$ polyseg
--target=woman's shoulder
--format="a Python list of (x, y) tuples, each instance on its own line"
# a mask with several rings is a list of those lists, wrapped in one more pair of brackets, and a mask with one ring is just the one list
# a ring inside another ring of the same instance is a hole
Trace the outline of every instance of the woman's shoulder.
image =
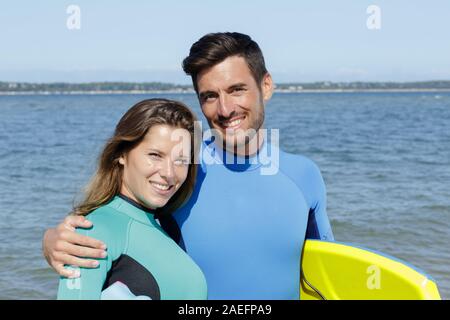
[(129, 220), (129, 217), (115, 208), (109, 204), (105, 204), (89, 213), (86, 217), (89, 221), (96, 222), (108, 222), (109, 224), (116, 223), (122, 223), (125, 221)]
[(128, 225), (130, 221), (129, 217), (116, 209), (107, 204), (100, 207), (89, 213), (86, 217), (86, 219), (92, 222), (92, 226), (90, 229), (86, 229), (90, 235), (96, 235), (104, 237), (116, 237), (123, 233), (125, 236), (128, 229)]
[(130, 218), (124, 214), (107, 204), (96, 209), (87, 215), (86, 219), (92, 222), (92, 227), (88, 229), (76, 229), (80, 233), (106, 242), (110, 242), (107, 240), (113, 240), (113, 242), (117, 243), (117, 241), (122, 242), (120, 239), (126, 242), (129, 222), (130, 224)]

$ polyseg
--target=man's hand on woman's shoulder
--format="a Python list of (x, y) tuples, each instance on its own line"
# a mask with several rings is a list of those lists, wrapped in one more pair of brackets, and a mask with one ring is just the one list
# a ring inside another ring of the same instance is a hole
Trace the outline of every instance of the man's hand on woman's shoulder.
[(43, 238), (42, 247), (44, 256), (51, 267), (59, 274), (64, 277), (73, 278), (79, 277), (79, 271), (75, 271), (64, 268), (64, 265), (68, 265), (87, 268), (94, 268), (98, 266), (98, 261), (86, 259), (89, 258), (102, 258), (106, 257), (106, 245), (102, 242), (93, 238), (78, 234), (75, 230), (77, 227), (82, 228), (90, 228), (93, 224), (82, 216), (68, 216), (57, 227), (46, 230)]

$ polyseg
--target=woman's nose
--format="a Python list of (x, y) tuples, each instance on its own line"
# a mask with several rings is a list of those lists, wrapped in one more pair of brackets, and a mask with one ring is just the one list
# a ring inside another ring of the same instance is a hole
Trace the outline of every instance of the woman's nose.
[(172, 161), (170, 159), (166, 159), (168, 160), (164, 161), (159, 171), (159, 172), (161, 176), (162, 177), (167, 180), (167, 181), (170, 185), (173, 181), (174, 179), (174, 169)]

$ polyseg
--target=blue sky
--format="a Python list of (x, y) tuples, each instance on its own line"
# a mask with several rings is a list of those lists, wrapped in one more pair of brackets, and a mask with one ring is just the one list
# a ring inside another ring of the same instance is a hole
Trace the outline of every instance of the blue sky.
[[(181, 61), (188, 53), (191, 44), (207, 32), (234, 31), (247, 33), (258, 42), (264, 53), (267, 65), (276, 82), (343, 81), (401, 81), (450, 79), (450, 1), (443, 0), (429, 1), (384, 0), (380, 1), (352, 0), (331, 1), (273, 1), (258, 0), (236, 1), (176, 0), (126, 1), (53, 1), (49, 0), (31, 1), (0, 1), (0, 81), (29, 81), (38, 82), (61, 81), (71, 82), (90, 81), (159, 81), (181, 83), (189, 83), (190, 79), (181, 71)], [(70, 30), (66, 27), (67, 7), (73, 3), (81, 8), (81, 30)], [(381, 10), (381, 30), (369, 30), (365, 24), (370, 15), (365, 12), (369, 5), (377, 5)]]

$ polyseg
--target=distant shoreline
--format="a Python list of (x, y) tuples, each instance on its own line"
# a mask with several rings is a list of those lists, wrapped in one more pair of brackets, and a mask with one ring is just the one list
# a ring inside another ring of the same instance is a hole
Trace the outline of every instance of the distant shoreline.
[[(44, 83), (10, 82), (0, 81), (0, 95), (100, 95), (125, 94), (196, 94), (192, 85), (186, 85), (158, 82), (99, 82), (77, 83), (66, 83), (62, 82)], [(431, 81), (401, 82), (335, 82), (325, 81), (305, 83), (275, 83), (275, 93), (358, 93), (397, 92), (401, 93), (410, 92), (450, 92), (450, 80), (435, 80)]]
[[(195, 90), (127, 90), (110, 90), (106, 91), (0, 91), (0, 96), (16, 96), (39, 95), (45, 96), (56, 95), (121, 95), (128, 94), (132, 95), (151, 94), (195, 94)], [(416, 92), (431, 93), (443, 93), (450, 92), (450, 88), (446, 89), (433, 89), (413, 88), (403, 89), (397, 88), (399, 89), (309, 89), (299, 90), (279, 89), (275, 89), (275, 93), (412, 93)]]

